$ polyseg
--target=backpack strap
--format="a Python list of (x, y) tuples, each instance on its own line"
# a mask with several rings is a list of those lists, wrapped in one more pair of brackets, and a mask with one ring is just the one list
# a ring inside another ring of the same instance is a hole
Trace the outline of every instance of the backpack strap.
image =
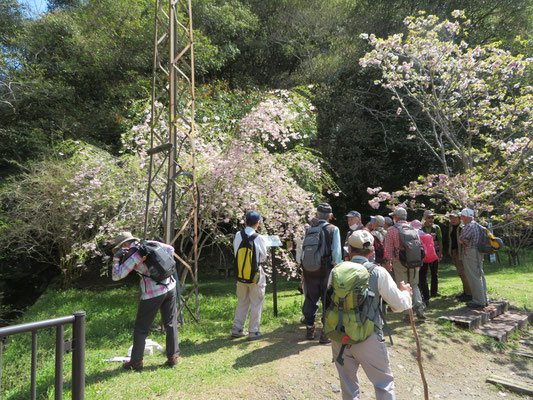
[[(377, 294), (373, 294), (379, 296), (379, 301), (378, 305), (377, 310), (383, 322), (383, 326), (381, 329), (385, 331), (385, 332), (389, 338), (392, 346), (393, 344), (392, 335), (391, 337), (392, 332), (391, 328), (389, 326), (386, 321), (384, 309), (383, 304), (383, 300), (379, 294), (378, 292)], [(371, 276), (376, 267), (378, 267), (379, 266), (374, 263), (370, 262), (366, 262), (368, 263), (363, 264), (367, 269)], [(369, 283), (371, 278), (372, 277), (369, 277)], [(377, 289), (377, 284), (376, 286), (376, 291)]]
[(326, 229), (325, 228), (331, 224), (327, 222), (324, 222), (322, 225), (322, 232), (324, 233), (326, 242), (326, 251), (325, 256), (330, 258), (331, 254), (332, 236), (332, 234)]

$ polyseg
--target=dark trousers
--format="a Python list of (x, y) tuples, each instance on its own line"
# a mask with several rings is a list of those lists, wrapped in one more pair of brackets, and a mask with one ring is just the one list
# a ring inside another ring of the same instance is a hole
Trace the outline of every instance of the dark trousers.
[(131, 357), (132, 362), (138, 362), (143, 359), (146, 337), (148, 336), (151, 326), (159, 310), (161, 311), (162, 320), (166, 331), (166, 353), (168, 358), (175, 356), (179, 356), (179, 348), (177, 326), (177, 306), (176, 287), (165, 294), (149, 299), (139, 301), (137, 316), (135, 321), (133, 347)]
[[(419, 272), (419, 282), (418, 284), (424, 301), (428, 301), (430, 297), (434, 297), (438, 292), (438, 271), (439, 261), (437, 260), (431, 263), (424, 263)], [(428, 269), (431, 273), (431, 290), (429, 290), (427, 277)]]
[(323, 307), (322, 318), (322, 322), (324, 325), (324, 319), (325, 311), (329, 305), (331, 299), (327, 295), (327, 285), (331, 269), (328, 269), (324, 277), (311, 277), (304, 271), (305, 298), (302, 310), (306, 325), (310, 326), (314, 324), (319, 305), (321, 299)]

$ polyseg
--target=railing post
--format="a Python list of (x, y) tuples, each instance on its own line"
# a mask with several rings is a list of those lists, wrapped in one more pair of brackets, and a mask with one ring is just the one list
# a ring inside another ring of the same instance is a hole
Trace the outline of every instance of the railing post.
[(64, 343), (64, 325), (58, 325), (56, 328), (56, 349), (55, 372), (55, 400), (62, 400), (63, 382), (63, 365)]
[(1, 387), (2, 369), (2, 357), (3, 353), (4, 337), (1, 337), (0, 335), (0, 393), (1, 391)]
[(78, 311), (73, 313), (75, 318), (73, 328), (73, 344), (72, 377), (72, 400), (84, 400), (85, 376), (85, 319), (86, 311)]
[(32, 331), (32, 345), (31, 368), (31, 390), (30, 395), (32, 400), (36, 400), (36, 380), (37, 358), (37, 338), (38, 332), (39, 331), (36, 330)]

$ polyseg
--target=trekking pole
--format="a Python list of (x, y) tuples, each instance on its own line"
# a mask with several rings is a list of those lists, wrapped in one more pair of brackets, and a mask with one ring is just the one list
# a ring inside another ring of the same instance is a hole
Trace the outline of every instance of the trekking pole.
[(424, 396), (425, 400), (429, 400), (429, 395), (428, 388), (423, 369), (422, 362), (421, 348), (420, 344), (415, 325), (413, 313), (412, 308), (409, 311), (410, 323), (414, 334), (415, 340), (417, 347), (417, 360), (424, 389)]

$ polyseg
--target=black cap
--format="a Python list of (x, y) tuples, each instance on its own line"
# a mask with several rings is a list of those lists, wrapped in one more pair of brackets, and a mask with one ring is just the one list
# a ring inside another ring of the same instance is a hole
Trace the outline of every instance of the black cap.
[(361, 214), (357, 211), (350, 211), (347, 215), (346, 213), (346, 217), (350, 218), (352, 217), (356, 217), (361, 218)]

